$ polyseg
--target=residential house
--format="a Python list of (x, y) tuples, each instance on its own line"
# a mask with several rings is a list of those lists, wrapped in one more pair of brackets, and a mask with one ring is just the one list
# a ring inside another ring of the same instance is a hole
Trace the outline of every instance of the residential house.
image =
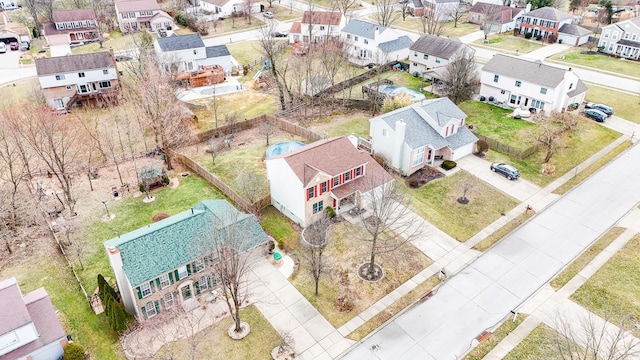
[(526, 9), (494, 4), (487, 2), (476, 2), (469, 10), (467, 14), (467, 21), (471, 23), (487, 27), (487, 34), (492, 33), (502, 33), (513, 30), (516, 26), (516, 19), (522, 14), (526, 12)]
[(321, 43), (331, 39), (338, 39), (340, 35), (340, 31), (344, 26), (344, 17), (340, 11), (305, 11), (300, 22), (294, 22), (291, 26), (289, 34), (289, 42), (292, 43), (300, 42), (305, 44), (316, 43)]
[(0, 9), (5, 10), (12, 10), (17, 9), (19, 8), (18, 1), (6, 0), (2, 1), (0, 1)]
[(66, 111), (73, 106), (80, 105), (96, 105), (117, 103), (120, 94), (119, 77), (113, 52), (101, 52), (36, 59), (35, 64), (39, 82), (48, 105), (57, 111)]
[[(190, 0), (194, 6), (199, 6), (201, 10), (206, 11), (214, 15), (214, 19), (223, 19), (235, 16), (240, 16), (244, 15), (248, 8), (249, 3), (241, 0)], [(250, 13), (253, 14), (261, 12), (261, 3), (253, 0), (250, 4)]]
[(363, 66), (372, 63), (382, 65), (392, 61), (402, 60), (408, 58), (409, 52), (409, 48), (414, 42), (407, 36), (399, 33), (392, 29), (369, 22), (357, 19), (352, 19), (341, 31), (341, 41), (346, 44), (349, 61), (357, 65)]
[(7, 43), (14, 42), (20, 42), (24, 41), (31, 42), (30, 29), (22, 24), (12, 23), (9, 22), (4, 25), (4, 27), (0, 28), (0, 41)]
[(459, 0), (406, 0), (407, 2), (409, 13), (415, 16), (422, 17), (422, 16), (439, 21), (450, 21), (461, 5)]
[(404, 175), (410, 175), (426, 165), (433, 165), (436, 160), (457, 160), (472, 153), (474, 145), (478, 139), (465, 125), (466, 114), (461, 110), (448, 98), (444, 97), (419, 102), (370, 119), (370, 134), (373, 152), (382, 156), (388, 161), (389, 165)]
[(271, 200), (273, 205), (286, 216), (301, 226), (306, 227), (321, 217), (327, 207), (332, 207), (339, 214), (355, 207), (364, 208), (368, 205), (368, 193), (394, 180), (367, 152), (356, 149), (356, 144), (346, 136), (333, 138), (320, 140), (295, 150), (265, 160), (267, 175), (270, 185)]
[(258, 246), (267, 242), (268, 238), (254, 215), (242, 213), (225, 200), (206, 200), (198, 203), (188, 210), (104, 242), (105, 247), (125, 309), (140, 320), (146, 320), (177, 305), (187, 308), (198, 305), (200, 301), (211, 295), (211, 290), (218, 286), (218, 281), (210, 270), (216, 264), (216, 257), (210, 253), (214, 251), (215, 236), (221, 236), (232, 231), (243, 235), (243, 251), (250, 251)]
[(425, 34), (420, 37), (410, 48), (409, 60), (410, 62), (409, 72), (413, 74), (417, 74), (428, 77), (427, 71), (435, 68), (446, 67), (449, 63), (462, 56), (475, 53), (474, 49), (464, 44), (457, 38), (445, 38), (437, 36)]
[(631, 19), (604, 26), (601, 31), (601, 34), (598, 45), (602, 52), (624, 58), (640, 60), (640, 17), (636, 17)]
[(203, 66), (217, 65), (221, 65), (227, 74), (230, 73), (232, 65), (232, 58), (226, 46), (227, 45), (206, 46), (199, 34), (189, 34), (185, 35), (175, 35), (157, 38), (154, 42), (154, 49), (157, 56), (161, 63), (171, 67), (173, 71), (181, 72), (186, 71), (190, 72), (197, 71)]
[(582, 103), (588, 89), (571, 68), (566, 69), (545, 64), (541, 60), (533, 61), (518, 57), (499, 54), (495, 54), (491, 60), (483, 67), (481, 74), (481, 84), (480, 95), (487, 97), (492, 97), (496, 100), (512, 107), (534, 108), (548, 113), (552, 111), (562, 112), (570, 105), (576, 103)]
[(100, 39), (100, 31), (94, 10), (90, 8), (84, 9), (56, 10), (52, 11), (53, 22), (44, 25), (44, 34), (48, 44), (51, 36), (63, 35), (66, 36), (68, 44), (83, 44), (81, 43), (96, 41)]
[(135, 32), (144, 29), (148, 29), (151, 31), (157, 31), (161, 29), (171, 30), (175, 26), (171, 16), (165, 12), (161, 10), (156, 0), (135, 0), (133, 1), (120, 1), (115, 3), (115, 7), (117, 15), (117, 20), (121, 33)]
[(57, 312), (44, 288), (40, 288), (23, 295), (15, 277), (0, 281), (0, 330), (0, 360), (28, 359), (33, 360), (40, 360), (61, 359), (63, 355), (63, 350), (67, 343), (67, 337), (58, 319)]
[(555, 42), (559, 39), (565, 40), (572, 45), (580, 45), (586, 42), (591, 31), (575, 25), (567, 27), (563, 25), (572, 25), (576, 20), (574, 16), (554, 8), (550, 7), (543, 7), (523, 14), (518, 20), (519, 34), (524, 35), (531, 32), (533, 38), (537, 38), (538, 36), (551, 42)]

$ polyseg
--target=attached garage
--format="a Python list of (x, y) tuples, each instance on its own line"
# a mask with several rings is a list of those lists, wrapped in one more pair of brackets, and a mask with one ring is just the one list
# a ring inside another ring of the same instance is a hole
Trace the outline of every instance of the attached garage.
[(591, 35), (592, 31), (574, 24), (563, 24), (558, 31), (558, 41), (564, 44), (575, 46), (579, 46), (586, 43)]

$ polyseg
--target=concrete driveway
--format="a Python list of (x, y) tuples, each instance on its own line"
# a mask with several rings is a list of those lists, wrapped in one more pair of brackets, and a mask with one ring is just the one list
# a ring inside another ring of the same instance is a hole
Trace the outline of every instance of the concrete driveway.
[(509, 180), (505, 177), (490, 170), (490, 162), (472, 155), (469, 155), (457, 161), (459, 167), (488, 183), (512, 197), (522, 202), (526, 200), (542, 189), (541, 188), (521, 178), (517, 180)]

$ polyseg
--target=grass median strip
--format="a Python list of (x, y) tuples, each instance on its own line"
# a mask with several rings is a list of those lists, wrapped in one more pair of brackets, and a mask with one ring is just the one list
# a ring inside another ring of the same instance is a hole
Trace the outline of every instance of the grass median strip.
[(462, 360), (478, 360), (482, 359), (499, 343), (513, 331), (526, 319), (527, 315), (525, 314), (519, 314), (514, 321), (510, 319), (505, 321), (488, 337), (469, 352)]
[(473, 249), (480, 251), (485, 251), (491, 247), (495, 243), (501, 239), (534, 215), (535, 215), (535, 211), (531, 211), (525, 212), (520, 214), (498, 229), (481, 241), (476, 244)]
[(374, 316), (352, 332), (346, 337), (356, 341), (360, 341), (370, 333), (382, 325), (390, 319), (396, 314), (400, 312), (424, 296), (428, 292), (436, 286), (440, 281), (436, 275), (434, 275), (397, 300), (388, 307)]

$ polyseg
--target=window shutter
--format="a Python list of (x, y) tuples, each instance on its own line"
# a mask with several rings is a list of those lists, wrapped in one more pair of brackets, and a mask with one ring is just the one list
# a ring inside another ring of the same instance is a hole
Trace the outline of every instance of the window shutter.
[(163, 296), (159, 301), (160, 301), (160, 305), (162, 308), (166, 308), (164, 298)]
[(141, 309), (142, 313), (144, 318), (147, 319), (146, 312), (146, 308), (144, 305)]
[(154, 281), (150, 281), (149, 283), (151, 291), (151, 293), (154, 293), (156, 291), (154, 283)]
[(137, 292), (138, 299), (142, 299), (142, 295), (140, 287), (138, 287), (136, 288)]
[(179, 279), (179, 275), (178, 270), (176, 270), (174, 271), (175, 277), (175, 281), (179, 281), (180, 277)]
[(187, 274), (190, 275), (191, 275), (191, 265), (189, 264), (186, 265), (187, 269)]
[(154, 301), (154, 305), (156, 310), (156, 314), (157, 312), (159, 315), (160, 311), (159, 301), (158, 303), (158, 301)]
[(169, 272), (168, 275), (171, 285), (172, 284), (174, 283), (173, 277), (173, 273), (171, 272)]
[(196, 281), (194, 282), (195, 288), (195, 290), (196, 294), (200, 294), (199, 283), (200, 282)]
[(210, 289), (212, 286), (211, 282), (211, 278), (210, 276), (206, 276), (207, 284)]
[(157, 278), (156, 281), (157, 289), (161, 289), (161, 283), (159, 278)]

